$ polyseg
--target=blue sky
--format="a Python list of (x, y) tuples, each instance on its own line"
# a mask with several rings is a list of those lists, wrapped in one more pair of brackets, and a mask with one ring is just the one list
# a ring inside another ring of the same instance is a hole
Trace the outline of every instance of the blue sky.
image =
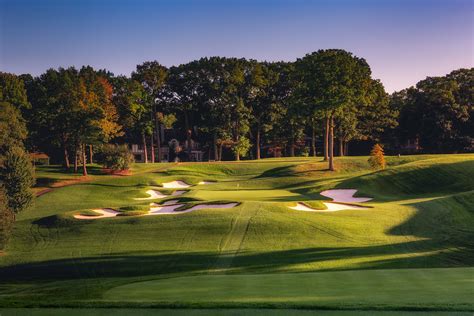
[(167, 66), (176, 65), (206, 56), (243, 57), (269, 61), (282, 60), (291, 61), (315, 50), (329, 48), (342, 48), (366, 59), (372, 68), (373, 76), (382, 80), (388, 92), (411, 86), (427, 76), (442, 75), (462, 67), (474, 67), (474, 0), (313, 0), (240, 0), (177, 0), (171, 1), (127, 0), (0, 0), (0, 70), (19, 74), (23, 73), (40, 74), (49, 68), (90, 65), (96, 68), (105, 68), (116, 74), (129, 75), (136, 65), (146, 60), (156, 60)]

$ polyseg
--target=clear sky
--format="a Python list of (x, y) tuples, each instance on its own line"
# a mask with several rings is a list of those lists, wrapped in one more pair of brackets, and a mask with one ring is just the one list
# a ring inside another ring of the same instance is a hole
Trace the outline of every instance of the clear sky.
[(461, 67), (474, 67), (474, 0), (273, 0), (161, 0), (0, 0), (0, 70), (19, 74), (24, 73), (39, 75), (48, 68), (89, 65), (98, 68), (105, 68), (116, 74), (129, 75), (136, 65), (146, 60), (156, 60), (167, 66), (176, 65), (206, 56), (243, 57), (271, 61), (280, 60), (291, 61), (315, 50), (329, 48), (342, 48), (366, 59), (371, 67), (375, 78), (380, 78), (389, 92), (409, 87), (427, 76), (443, 75)]

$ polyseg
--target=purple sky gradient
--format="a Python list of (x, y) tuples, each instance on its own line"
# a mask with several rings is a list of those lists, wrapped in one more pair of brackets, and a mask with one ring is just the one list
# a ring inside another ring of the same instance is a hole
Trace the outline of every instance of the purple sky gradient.
[(0, 70), (19, 74), (23, 73), (40, 74), (49, 68), (90, 65), (96, 68), (105, 68), (116, 74), (129, 75), (136, 65), (148, 60), (156, 60), (167, 66), (176, 65), (206, 56), (242, 57), (273, 61), (280, 60), (291, 61), (315, 50), (329, 48), (342, 48), (366, 59), (371, 67), (375, 78), (381, 79), (388, 92), (409, 87), (427, 76), (443, 75), (455, 69), (474, 67), (474, 0), (327, 0), (321, 1), (285, 0), (177, 0), (173, 1), (129, 0), (0, 0)]

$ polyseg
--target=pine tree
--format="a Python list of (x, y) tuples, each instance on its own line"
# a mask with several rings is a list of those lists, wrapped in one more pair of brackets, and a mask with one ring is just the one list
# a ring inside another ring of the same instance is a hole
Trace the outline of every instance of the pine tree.
[(15, 214), (17, 214), (30, 206), (34, 197), (30, 188), (34, 185), (34, 171), (28, 154), (20, 147), (16, 146), (8, 149), (0, 165), (0, 181), (4, 186), (7, 199), (7, 207)]
[(384, 156), (384, 151), (382, 146), (378, 144), (375, 144), (372, 149), (370, 154), (371, 156), (368, 160), (368, 161), (370, 165), (373, 169), (385, 169), (386, 163)]

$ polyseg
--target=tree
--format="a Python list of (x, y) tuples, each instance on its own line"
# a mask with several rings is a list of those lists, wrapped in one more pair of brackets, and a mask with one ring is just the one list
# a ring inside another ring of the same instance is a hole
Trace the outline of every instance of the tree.
[(0, 102), (0, 155), (4, 155), (8, 149), (17, 146), (23, 146), (23, 143), (27, 136), (26, 124), (18, 109), (7, 102)]
[(7, 207), (15, 214), (17, 214), (30, 206), (33, 200), (33, 194), (30, 188), (34, 185), (34, 171), (29, 157), (22, 148), (18, 146), (14, 146), (9, 148), (3, 157), (0, 163), (0, 183), (4, 188), (7, 199)]
[(138, 81), (126, 78), (127, 77), (118, 77), (114, 83), (115, 89), (114, 103), (116, 104), (120, 119), (125, 131), (129, 135), (133, 135), (140, 138), (143, 145), (145, 162), (148, 162), (147, 147), (146, 137), (152, 133), (153, 129), (153, 122), (149, 119), (150, 117), (149, 96), (146, 92), (144, 87)]
[(474, 68), (457, 70), (443, 77), (429, 77), (417, 83), (416, 87), (409, 88), (392, 96), (392, 106), (400, 108), (400, 119), (399, 138), (403, 140), (418, 139), (423, 150), (430, 152), (452, 152), (464, 150), (470, 147), (474, 136), (472, 115), (474, 115)]
[(34, 184), (33, 168), (29, 156), (24, 150), (24, 141), (27, 136), (26, 124), (19, 110), (28, 102), (25, 100), (19, 101), (26, 93), (21, 83), (16, 77), (6, 76), (7, 80), (5, 80), (5, 74), (1, 74), (0, 89), (2, 95), (0, 105), (0, 249), (4, 248), (10, 234), (13, 223), (14, 223), (15, 215), (29, 207), (33, 200), (33, 194), (30, 187)]
[[(156, 61), (146, 62), (137, 66), (136, 71), (132, 73), (132, 78), (140, 82), (144, 87), (149, 96), (151, 109), (150, 114), (150, 120), (154, 123), (154, 127), (156, 138), (156, 145), (158, 153), (158, 162), (161, 162), (161, 151), (160, 128), (160, 123), (157, 117), (158, 112), (158, 103), (160, 99), (160, 94), (165, 84), (168, 73), (167, 72), (167, 68), (163, 66)], [(153, 131), (151, 134), (151, 146), (152, 162), (155, 162), (153, 134)]]
[(0, 250), (5, 248), (9, 238), (14, 221), (14, 215), (12, 211), (8, 207), (6, 194), (3, 185), (0, 185)]
[(252, 72), (250, 77), (248, 102), (251, 112), (251, 119), (252, 128), (255, 140), (255, 159), (261, 159), (261, 151), (262, 137), (273, 129), (278, 120), (282, 119), (283, 113), (283, 108), (282, 95), (285, 92), (278, 89), (283, 87), (280, 81), (280, 76), (284, 79), (285, 63), (258, 63), (254, 62)]
[(368, 161), (370, 165), (373, 169), (385, 169), (386, 164), (384, 156), (384, 152), (382, 146), (378, 144), (375, 144), (372, 149), (370, 155), (371, 156), (368, 160)]
[(32, 106), (30, 104), (28, 101), (27, 95), (24, 84), (22, 79), (16, 75), (2, 72), (0, 72), (0, 102), (7, 102), (16, 108), (21, 110), (28, 109)]
[(297, 60), (296, 64), (297, 72), (297, 77), (299, 81), (298, 92), (306, 106), (315, 111), (320, 111), (324, 110), (326, 118), (326, 124), (328, 132), (328, 142), (329, 170), (334, 171), (334, 165), (333, 159), (334, 149), (334, 119), (338, 112), (345, 108), (350, 107), (364, 98), (367, 88), (371, 81), (371, 72), (369, 67), (365, 60), (354, 56), (350, 53), (343, 50), (332, 49), (328, 50), (320, 50)]

